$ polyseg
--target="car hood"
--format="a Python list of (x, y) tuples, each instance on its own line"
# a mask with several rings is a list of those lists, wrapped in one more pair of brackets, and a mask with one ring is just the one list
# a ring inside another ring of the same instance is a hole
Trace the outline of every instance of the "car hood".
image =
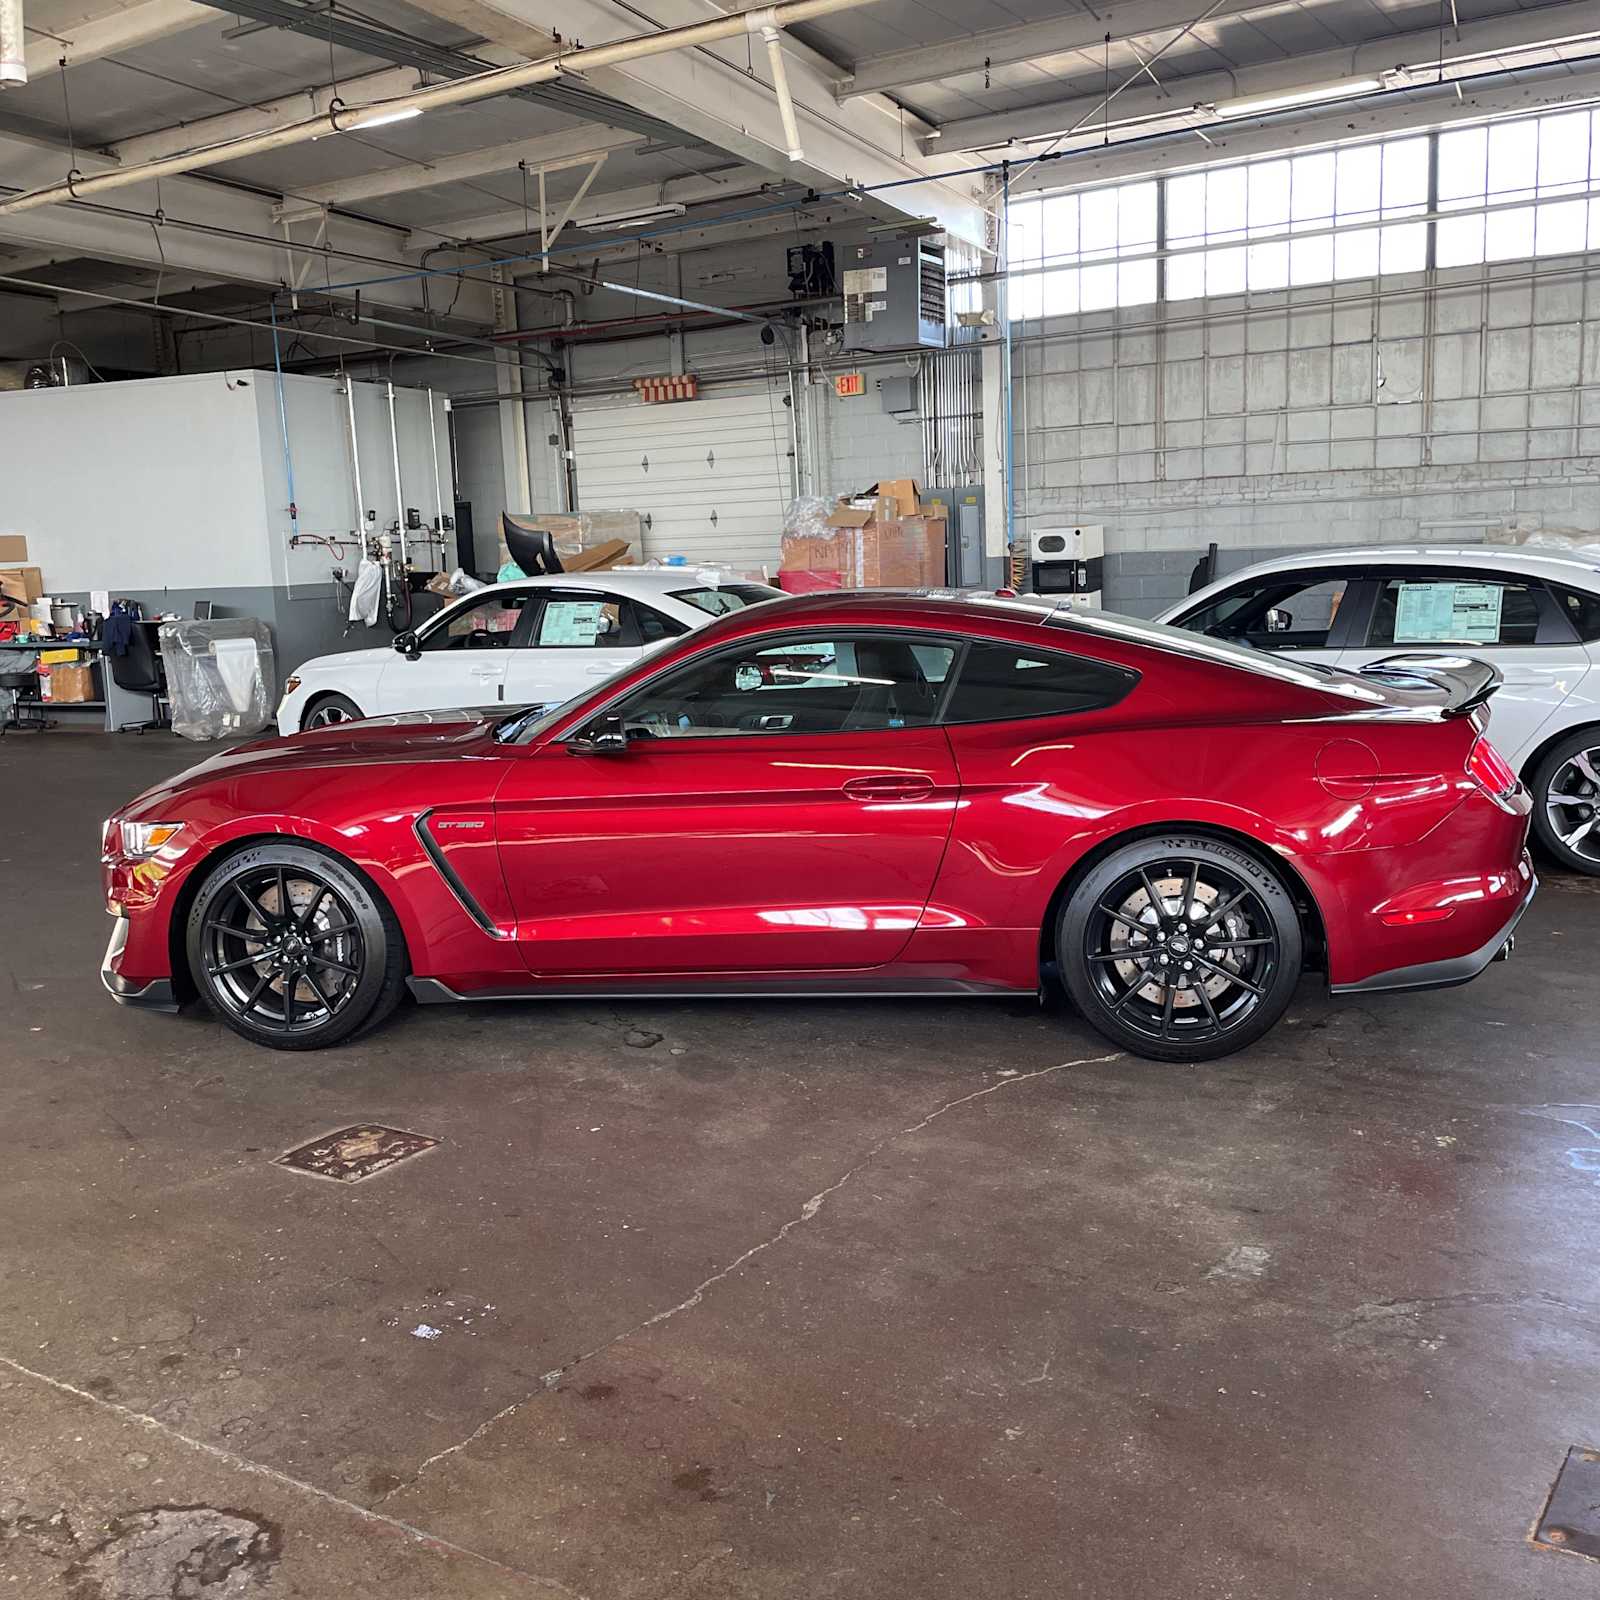
[(225, 750), (185, 770), (139, 796), (121, 814), (129, 817), (192, 789), (219, 780), (230, 781), (295, 768), (366, 766), (384, 763), (459, 759), (495, 753), (494, 726), (516, 708), (498, 707), (490, 714), (451, 709), (384, 716), (362, 721), (337, 724), (284, 738), (265, 738)]
[(395, 653), (392, 647), (379, 646), (347, 650), (318, 656), (304, 663), (296, 669), (296, 675), (304, 678), (307, 674), (328, 671), (344, 671), (358, 667), (370, 667), (383, 664), (394, 658)]

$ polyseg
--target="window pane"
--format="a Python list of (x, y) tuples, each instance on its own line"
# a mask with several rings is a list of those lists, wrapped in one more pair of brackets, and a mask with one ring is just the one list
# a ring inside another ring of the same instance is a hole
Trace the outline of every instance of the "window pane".
[(1080, 273), (1078, 269), (1065, 269), (1045, 273), (1036, 283), (1036, 293), (1040, 298), (1040, 314), (1053, 317), (1076, 314), (1080, 308)]
[(1381, 229), (1380, 270), (1386, 274), (1423, 271), (1426, 263), (1427, 224), (1422, 222), (1386, 226)]
[(955, 651), (947, 646), (889, 638), (828, 639), (824, 638), (730, 651), (688, 665), (625, 701), (620, 711), (629, 734), (638, 737), (705, 737), (881, 731), (931, 723), (937, 700), (935, 684), (947, 676)]
[(1166, 293), (1168, 298), (1173, 300), (1203, 297), (1206, 291), (1206, 252), (1193, 252), (1188, 254), (1169, 258), (1166, 264)]
[(1248, 169), (1248, 223), (1252, 230), (1283, 227), (1289, 220), (1291, 163), (1286, 160), (1256, 163)]
[(1581, 252), (1586, 248), (1587, 238), (1588, 203), (1580, 199), (1543, 204), (1536, 209), (1535, 251), (1540, 255)]
[(1348, 586), (1346, 578), (1280, 576), (1251, 582), (1232, 590), (1180, 622), (1181, 628), (1266, 649), (1295, 649), (1326, 648), (1330, 629)]
[(1085, 253), (1114, 251), (1117, 241), (1118, 198), (1115, 190), (1097, 190), (1080, 196), (1081, 249)]
[(1020, 205), (1013, 205), (1009, 211), (1008, 257), (1010, 265), (1019, 265), (1038, 260), (1040, 253), (1040, 207), (1038, 202), (1030, 202)]
[(697, 588), (673, 591), (671, 597), (693, 606), (714, 616), (721, 615), (770, 600), (784, 598), (784, 591), (761, 584), (733, 583), (710, 588)]
[(1333, 239), (1331, 235), (1322, 235), (1313, 238), (1293, 240), (1291, 244), (1291, 284), (1326, 282), (1333, 278)]
[(1375, 276), (1378, 271), (1378, 231), (1373, 228), (1334, 235), (1335, 276), (1339, 279)]
[(1334, 158), (1331, 152), (1294, 158), (1292, 165), (1292, 217), (1294, 221), (1308, 227), (1331, 222), (1333, 215), (1334, 187)]
[(419, 642), (423, 650), (491, 648), (505, 648), (508, 644), (530, 595), (526, 591), (517, 594), (500, 596), (476, 604), (457, 612), (442, 626), (425, 633)]
[(1247, 220), (1247, 176), (1244, 168), (1236, 167), (1213, 171), (1208, 175), (1206, 232), (1211, 239), (1224, 239), (1241, 236)]
[(1206, 174), (1198, 173), (1170, 179), (1167, 185), (1167, 235), (1169, 244), (1176, 245), (1189, 242), (1199, 242), (1205, 230)]
[(1568, 192), (1587, 187), (1589, 170), (1590, 113), (1581, 112), (1542, 118), (1539, 123), (1537, 182), (1542, 193)]
[(1390, 142), (1382, 147), (1382, 205), (1387, 216), (1400, 207), (1426, 208), (1428, 185), (1428, 140), (1423, 137)]
[(1485, 192), (1487, 129), (1477, 128), (1444, 133), (1439, 136), (1439, 196), (1441, 200), (1482, 196)]
[(1049, 262), (1075, 256), (1079, 247), (1079, 209), (1077, 196), (1056, 196), (1043, 201), (1042, 257)]
[(1011, 644), (979, 642), (969, 648), (944, 718), (946, 722), (964, 723), (1053, 716), (1102, 708), (1119, 702), (1138, 681), (1135, 673), (1087, 658), (1030, 649)]
[(1436, 263), (1440, 268), (1481, 263), (1484, 259), (1484, 216), (1480, 213), (1458, 217), (1441, 218), (1436, 224)]
[(595, 599), (552, 599), (546, 602), (539, 620), (535, 641), (539, 648), (589, 648), (621, 645), (621, 604)]
[(1080, 285), (1081, 309), (1085, 311), (1110, 308), (1117, 303), (1118, 272), (1117, 264), (1111, 263), (1086, 267), (1081, 271)]
[(1417, 579), (1390, 579), (1385, 585), (1374, 611), (1368, 642), (1370, 646), (1447, 643), (1518, 645), (1535, 643), (1540, 611), (1533, 591), (1523, 584), (1428, 576)]
[(1125, 263), (1118, 268), (1118, 304), (1125, 306), (1149, 303), (1156, 299), (1157, 270), (1156, 261), (1152, 259)]
[(1207, 294), (1213, 296), (1243, 292), (1247, 283), (1247, 253), (1244, 247), (1237, 246), (1207, 252)]
[(1488, 130), (1488, 192), (1493, 196), (1508, 198), (1531, 193), (1536, 176), (1538, 133), (1536, 122), (1530, 121), (1501, 124)]
[(1381, 153), (1376, 145), (1342, 150), (1338, 154), (1336, 168), (1336, 208), (1340, 223), (1376, 220), (1379, 213), (1381, 174)]
[(1535, 210), (1532, 206), (1518, 207), (1492, 214), (1487, 221), (1487, 259), (1494, 261), (1517, 259), (1533, 255)]
[(1156, 238), (1156, 184), (1152, 182), (1127, 185), (1118, 191), (1118, 242), (1124, 248), (1154, 245)]
[(1285, 287), (1289, 284), (1290, 259), (1288, 241), (1252, 245), (1248, 247), (1247, 280), (1251, 290), (1267, 290)]
[(1600, 638), (1600, 596), (1593, 593), (1562, 590), (1556, 590), (1557, 598), (1569, 620), (1577, 630), (1579, 638), (1585, 642), (1593, 642)]

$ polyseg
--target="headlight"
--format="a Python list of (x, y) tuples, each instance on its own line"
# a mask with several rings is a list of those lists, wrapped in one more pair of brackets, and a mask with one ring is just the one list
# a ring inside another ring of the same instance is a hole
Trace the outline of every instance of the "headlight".
[(120, 825), (121, 837), (121, 853), (126, 858), (141, 860), (152, 858), (181, 831), (182, 824), (154, 822), (124, 822)]
[(290, 675), (285, 680), (283, 690), (284, 699), (293, 693), (300, 687), (302, 680), (298, 675)]

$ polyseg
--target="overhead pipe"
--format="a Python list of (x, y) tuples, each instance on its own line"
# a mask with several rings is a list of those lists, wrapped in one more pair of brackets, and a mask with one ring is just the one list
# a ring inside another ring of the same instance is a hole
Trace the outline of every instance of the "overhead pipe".
[[(161, 159), (85, 177), (75, 177), (0, 202), (0, 215), (9, 215), (238, 160), (339, 133), (359, 131), (445, 107), (472, 103), (525, 87), (636, 60), (789, 26), (869, 4), (874, 0), (782, 0), (779, 4), (552, 56), (441, 83), (394, 98), (354, 108), (331, 106), (327, 111), (292, 124)], [(0, 7), (17, 6), (19, 26), (21, 0), (0, 0)], [(793, 146), (797, 135), (786, 132)]]
[(25, 33), (22, 0), (0, 0), (0, 88), (24, 85), (28, 82)]
[(775, 18), (776, 6), (749, 14), (746, 22), (747, 30), (752, 33), (759, 31), (766, 45), (772, 82), (787, 146), (786, 153), (790, 162), (802, 160), (803, 154), (794, 106), (781, 49), (781, 32)]

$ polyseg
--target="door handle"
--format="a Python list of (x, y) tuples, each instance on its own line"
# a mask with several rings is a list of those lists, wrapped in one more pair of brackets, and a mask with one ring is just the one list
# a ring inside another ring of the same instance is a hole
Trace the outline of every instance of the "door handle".
[(854, 778), (846, 781), (843, 786), (844, 793), (852, 799), (863, 802), (887, 800), (921, 800), (932, 796), (935, 786), (931, 779), (918, 775), (880, 775)]

